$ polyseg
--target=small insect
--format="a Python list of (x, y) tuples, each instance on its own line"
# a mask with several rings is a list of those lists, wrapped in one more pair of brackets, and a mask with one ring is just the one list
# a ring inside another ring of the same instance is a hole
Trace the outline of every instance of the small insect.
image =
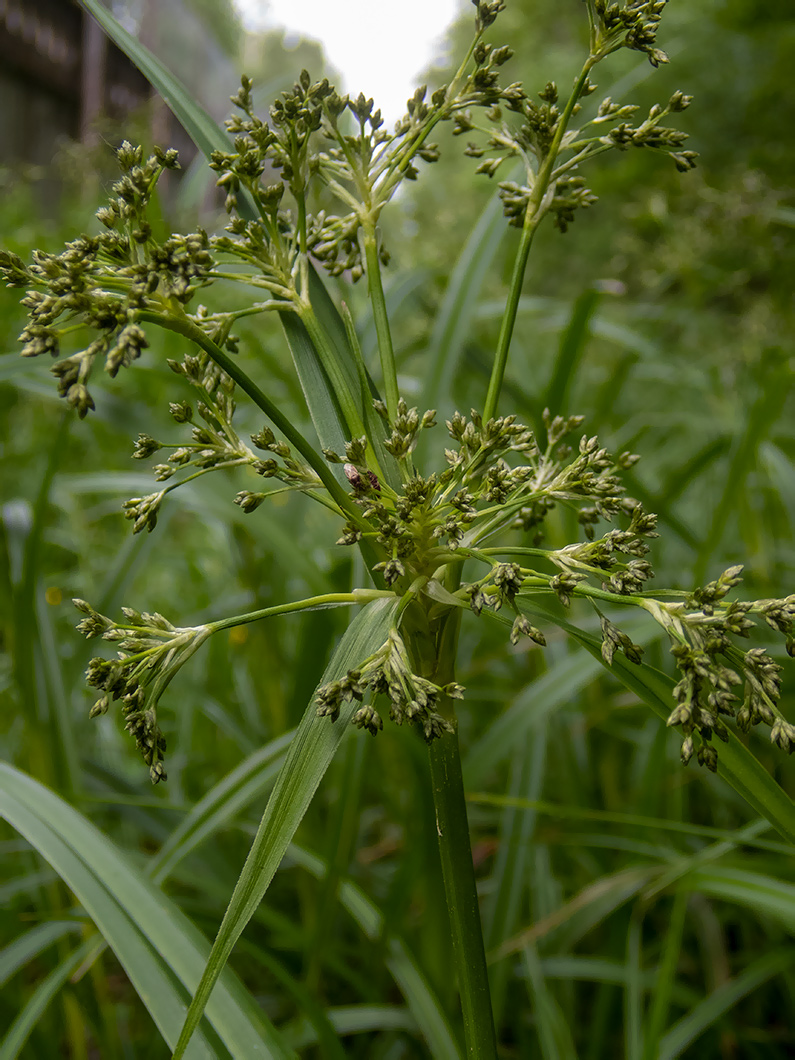
[[(365, 491), (368, 487), (363, 481), (360, 473), (354, 465), (350, 463), (345, 463), (343, 469), (348, 480), (356, 491)], [(369, 481), (369, 486), (374, 490), (380, 492), (380, 484), (378, 479), (374, 472), (368, 469), (366, 473)]]

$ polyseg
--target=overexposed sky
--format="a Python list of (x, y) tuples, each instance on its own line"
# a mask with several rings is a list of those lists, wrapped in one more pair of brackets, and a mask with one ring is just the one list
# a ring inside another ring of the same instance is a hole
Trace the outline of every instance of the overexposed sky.
[(283, 26), (297, 34), (320, 40), (332, 65), (342, 72), (345, 83), (338, 88), (353, 94), (361, 92), (373, 97), (389, 125), (404, 113), (406, 100), (416, 88), (418, 75), (443, 48), (443, 33), (468, 0), (318, 0), (235, 0), (245, 26), (253, 31)]

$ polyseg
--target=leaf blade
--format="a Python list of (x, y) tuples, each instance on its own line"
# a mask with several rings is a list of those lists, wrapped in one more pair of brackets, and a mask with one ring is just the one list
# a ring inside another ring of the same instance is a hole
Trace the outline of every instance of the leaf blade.
[[(291, 745), (224, 917), (182, 1029), (173, 1060), (182, 1057), (237, 940), (262, 899), (314, 794), (342, 738), (347, 723), (356, 708), (354, 704), (345, 704), (336, 723), (317, 718), (311, 700)], [(382, 598), (371, 602), (358, 614), (344, 634), (323, 676), (321, 683), (337, 679), (383, 644), (393, 621), (397, 600)]]

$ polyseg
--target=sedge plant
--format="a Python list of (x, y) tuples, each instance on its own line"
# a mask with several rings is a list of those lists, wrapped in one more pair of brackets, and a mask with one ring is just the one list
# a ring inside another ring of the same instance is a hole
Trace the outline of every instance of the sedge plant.
[[(782, 667), (761, 647), (746, 646), (756, 626), (764, 623), (785, 638), (787, 653), (794, 654), (795, 597), (749, 601), (734, 596), (743, 569), (737, 564), (691, 592), (654, 588), (650, 552), (658, 534), (656, 517), (628, 495), (621, 476), (639, 457), (607, 451), (577, 417), (546, 409), (539, 435), (503, 407), (502, 390), (527, 264), (536, 231), (546, 218), (564, 234), (579, 212), (597, 201), (583, 176), (594, 157), (610, 151), (645, 150), (667, 155), (682, 173), (696, 165), (675, 120), (692, 102), (681, 90), (643, 115), (636, 106), (595, 96), (594, 70), (614, 52), (629, 48), (656, 66), (668, 60), (656, 38), (666, 0), (585, 0), (589, 47), (570, 90), (549, 82), (532, 89), (502, 76), (512, 50), (491, 40), (502, 0), (476, 0), (475, 37), (451, 81), (430, 93), (419, 87), (391, 132), (371, 98), (340, 95), (326, 79), (316, 83), (307, 72), (262, 115), (250, 79), (243, 77), (227, 127), (232, 138), (209, 155), (230, 218), (225, 231), (156, 236), (149, 209), (161, 174), (180, 165), (175, 151), (122, 145), (117, 154), (121, 176), (98, 216), (103, 232), (76, 238), (58, 255), (36, 252), (30, 265), (6, 252), (0, 262), (7, 284), (27, 289), (23, 356), (52, 355), (59, 393), (81, 419), (96, 407), (90, 380), (100, 365), (113, 378), (151, 348), (158, 328), (183, 336), (185, 355), (167, 364), (194, 397), (170, 403), (176, 438), (164, 441), (140, 433), (132, 456), (154, 461), (154, 490), (123, 504), (133, 532), (153, 531), (171, 492), (202, 475), (244, 468), (259, 477), (260, 486), (238, 492), (233, 501), (253, 519), (262, 518), (273, 498), (289, 490), (324, 508), (329, 543), (359, 550), (368, 577), (356, 587), (183, 627), (178, 618), (125, 606), (121, 618), (102, 615), (86, 600), (75, 600), (84, 636), (106, 642), (115, 654), (91, 659), (86, 678), (96, 694), (92, 717), (117, 709), (155, 784), (167, 778), (166, 740), (159, 722), (168, 684), (211, 636), (233, 627), (315, 608), (358, 607), (346, 638), (348, 661), (320, 683), (282, 769), (173, 1054), (182, 1057), (233, 946), (259, 903), (348, 724), (387, 740), (389, 723), (410, 726), (427, 745), (441, 861), (468, 1057), (496, 1057), (495, 1035), (462, 778), (457, 716), (467, 694), (457, 679), (458, 633), (464, 612), (503, 623), (510, 643), (540, 651), (549, 622), (589, 644), (586, 634), (564, 616), (575, 600), (585, 601), (599, 617), (601, 659), (634, 691), (632, 671), (644, 674), (643, 649), (615, 622), (615, 609), (642, 609), (664, 628), (679, 675), (666, 723), (683, 734), (681, 759), (719, 770), (719, 745), (726, 743), (730, 781), (737, 742), (729, 727), (769, 726), (771, 741), (788, 752), (795, 748), (795, 728), (778, 710)], [(440, 157), (433, 129), (448, 122), (486, 178), (522, 175), (497, 183), (505, 218), (519, 233), (489, 380), (478, 410), (414, 408), (401, 393), (384, 282), (389, 260), (379, 221), (400, 187)], [(301, 433), (294, 415), (269, 396), (267, 382), (244, 370), (238, 358), (237, 320), (277, 313), (317, 436)], [(377, 339), (378, 365), (365, 364), (351, 312), (329, 295), (330, 280), (366, 284)], [(545, 544), (544, 520), (557, 507), (576, 513), (577, 539), (555, 549)], [(245, 307), (212, 312), (201, 304), (202, 291), (229, 284), (248, 292)], [(242, 438), (235, 423), (236, 403), (243, 398), (263, 417), (259, 431)], [(449, 435), (441, 463), (429, 462), (421, 438), (432, 430)]]

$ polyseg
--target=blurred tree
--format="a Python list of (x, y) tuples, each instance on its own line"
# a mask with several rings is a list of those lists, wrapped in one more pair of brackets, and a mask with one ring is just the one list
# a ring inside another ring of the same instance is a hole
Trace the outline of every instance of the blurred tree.
[(329, 65), (321, 42), (310, 38), (298, 37), (286, 29), (279, 28), (263, 32), (247, 34), (242, 53), (242, 69), (252, 78), (260, 107), (265, 109), (273, 96), (281, 89), (290, 87), (302, 69), (307, 69), (315, 80), (327, 76), (330, 80), (339, 82), (339, 72)]
[(238, 63), (245, 35), (234, 0), (185, 0), (188, 5), (201, 19), (209, 33), (230, 59)]

